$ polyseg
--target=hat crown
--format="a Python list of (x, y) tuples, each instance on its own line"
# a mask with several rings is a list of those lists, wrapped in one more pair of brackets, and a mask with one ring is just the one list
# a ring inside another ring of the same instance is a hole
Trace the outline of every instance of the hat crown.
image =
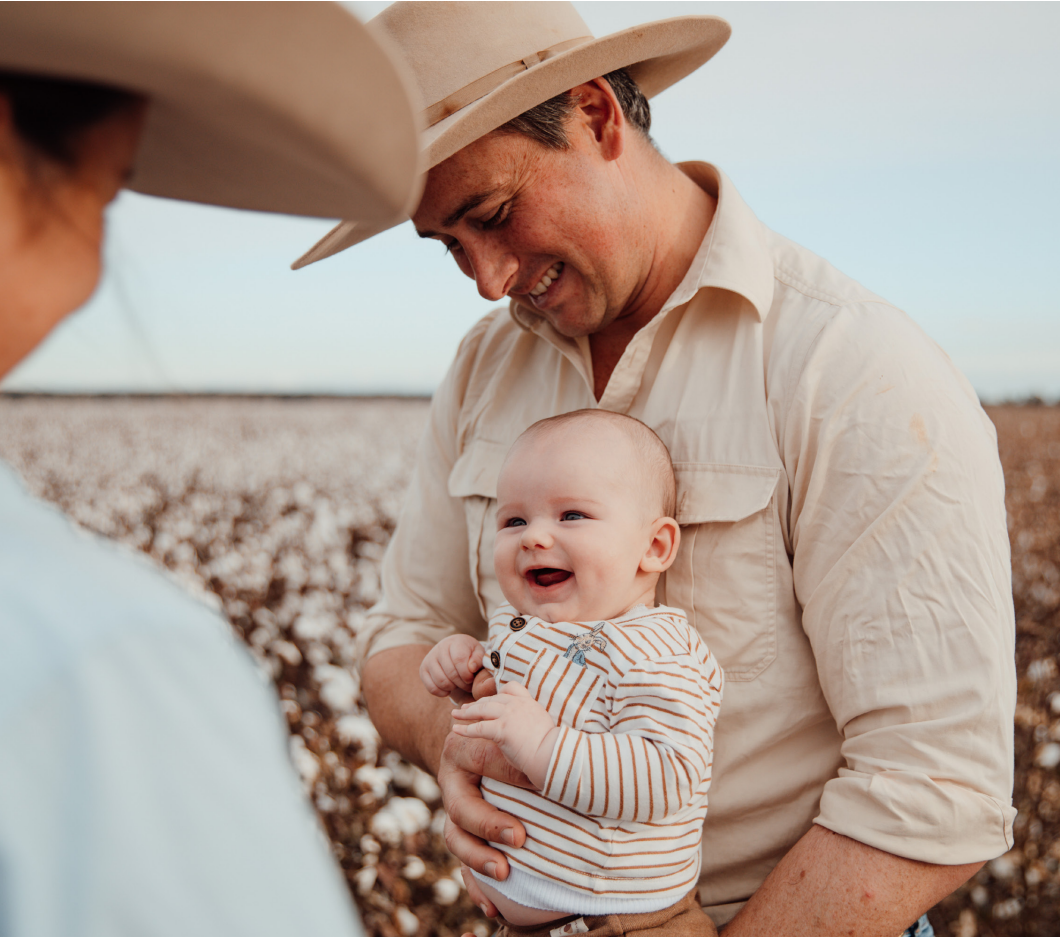
[(427, 109), (496, 71), (527, 58), (532, 63), (536, 55), (560, 44), (580, 40), (591, 41), (593, 34), (570, 2), (395, 2), (369, 22), (370, 29), (397, 48), (415, 77), (421, 93), (423, 104)]

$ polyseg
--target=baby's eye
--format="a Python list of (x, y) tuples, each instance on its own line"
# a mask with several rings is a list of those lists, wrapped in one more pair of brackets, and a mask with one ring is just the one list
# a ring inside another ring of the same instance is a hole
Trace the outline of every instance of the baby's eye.
[(560, 516), (562, 521), (585, 519), (586, 515), (576, 511), (567, 511)]
[(518, 517), (514, 517), (508, 519), (505, 523), (504, 527), (510, 527), (525, 526), (527, 522), (523, 519)]

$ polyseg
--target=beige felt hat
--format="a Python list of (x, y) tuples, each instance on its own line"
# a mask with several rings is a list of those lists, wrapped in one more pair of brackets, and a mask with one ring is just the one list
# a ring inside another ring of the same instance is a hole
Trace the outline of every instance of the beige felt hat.
[(147, 95), (151, 102), (130, 188), (144, 193), (225, 206), (324, 217), (348, 217), (373, 225), (394, 224), (404, 217), (418, 196), (419, 177), (416, 111), (409, 98), (413, 85), (361, 23), (335, 3), (4, 2), (0, 4), (0, 69), (103, 83)]
[[(397, 47), (414, 74), (424, 103), (424, 172), (466, 146), (525, 111), (570, 88), (620, 68), (626, 68), (647, 97), (654, 96), (704, 64), (726, 43), (731, 31), (727, 21), (713, 16), (688, 16), (652, 22), (596, 39), (570, 2), (395, 2), (367, 24), (370, 30)], [(390, 227), (350, 219), (337, 226), (292, 265), (296, 269), (333, 255)]]

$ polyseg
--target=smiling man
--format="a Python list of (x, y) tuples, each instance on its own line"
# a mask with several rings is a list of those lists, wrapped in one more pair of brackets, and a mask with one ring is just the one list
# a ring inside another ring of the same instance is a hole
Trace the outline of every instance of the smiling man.
[[(681, 550), (656, 592), (658, 602), (682, 608), (726, 671), (726, 688), (717, 733), (698, 896), (727, 935), (930, 934), (923, 912), (1012, 844), (1013, 617), (1002, 479), (992, 427), (966, 380), (902, 312), (759, 222), (721, 171), (707, 163), (670, 164), (652, 147), (647, 100), (707, 61), (729, 37), (727, 23), (712, 17), (681, 17), (594, 40), (570, 4), (411, 4), (390, 6), (374, 23), (411, 62), (425, 102), (427, 186), (412, 219), (421, 236), (442, 241), (485, 298), (511, 300), (471, 329), (435, 398), (408, 500), (384, 563), (383, 596), (362, 632), (364, 697), (386, 742), (438, 774), (450, 820), (446, 838), (455, 854), (476, 870), (502, 881), (509, 862), (489, 841), (519, 846), (535, 832), (481, 800), (478, 777), (527, 784), (490, 745), (450, 736), (450, 704), (420, 691), (415, 672), (432, 644), (455, 631), (483, 637), (487, 612), (502, 600), (493, 566), (498, 470), (513, 439), (538, 419), (593, 406), (638, 417), (666, 442), (676, 467)], [(300, 261), (318, 260), (372, 235), (376, 229), (340, 225)]]

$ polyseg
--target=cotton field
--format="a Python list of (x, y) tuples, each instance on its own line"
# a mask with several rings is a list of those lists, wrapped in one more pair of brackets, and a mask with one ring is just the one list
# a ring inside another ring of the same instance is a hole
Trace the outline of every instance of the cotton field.
[[(398, 937), (491, 932), (468, 899), (441, 837), (443, 817), (434, 779), (384, 749), (361, 707), (353, 663), (354, 636), (365, 610), (379, 594), (379, 560), (396, 520), (428, 404), (422, 400), (146, 399), (0, 398), (0, 452), (23, 476), (33, 491), (58, 504), (80, 524), (144, 551), (193, 591), (223, 610), (275, 687), (290, 730), (290, 754), (331, 841), (371, 934)], [(1017, 787), (1016, 849), (988, 864), (969, 884), (931, 913), (939, 936), (1060, 934), (1060, 505), (1060, 409), (1045, 407), (992, 408), (1006, 473), (1018, 636), (1019, 705), (1016, 718)]]

